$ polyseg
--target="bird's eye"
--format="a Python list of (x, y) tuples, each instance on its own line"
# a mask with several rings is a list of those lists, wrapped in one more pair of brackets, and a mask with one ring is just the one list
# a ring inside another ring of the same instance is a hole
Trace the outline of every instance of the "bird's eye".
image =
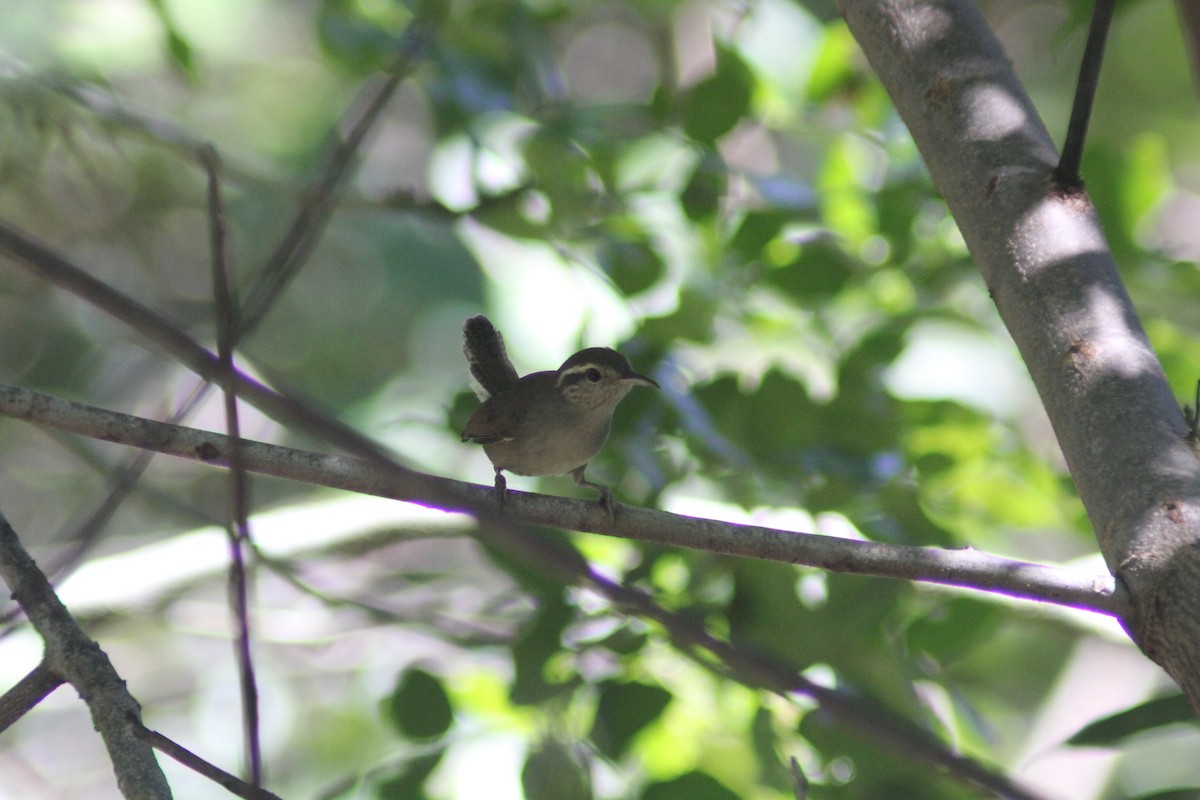
[(588, 380), (593, 383), (600, 382), (602, 376), (599, 370), (593, 367), (588, 369), (585, 374)]

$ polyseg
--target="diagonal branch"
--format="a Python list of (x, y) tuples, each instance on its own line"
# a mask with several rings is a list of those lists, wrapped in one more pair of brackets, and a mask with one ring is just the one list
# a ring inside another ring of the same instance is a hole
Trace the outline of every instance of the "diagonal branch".
[(849, 27), (889, 93), (953, 215), (1040, 394), (1108, 566), (1130, 590), (1131, 605), (1121, 618), (1140, 648), (1179, 681), (1195, 708), (1200, 711), (1200, 523), (1200, 462), (1186, 440), (1188, 429), (1118, 273), (1091, 200), (1084, 192), (1062, 193), (1053, 182), (1056, 149), (977, 5), (969, 0), (840, 0)]
[(54, 673), (43, 660), (34, 669), (0, 697), (0, 733), (5, 730), (57, 688), (64, 683), (63, 679)]
[[(706, 549), (696, 543), (723, 542), (715, 551), (806, 564), (804, 555), (852, 570), (856, 553), (867, 552), (866, 561), (907, 550), (932, 573), (940, 573), (940, 582), (970, 584), (956, 580), (950, 562), (939, 565), (939, 552), (693, 519), (651, 510), (620, 507), (614, 520), (595, 503), (514, 492), (506, 502), (504, 515), (495, 513), (492, 489), (394, 468), (377, 462), (322, 455), (243, 440), (238, 448), (247, 470), (473, 513), (480, 519), (480, 537), (527, 570), (562, 583), (592, 586), (621, 609), (659, 621), (677, 645), (704, 648), (720, 661), (722, 675), (785, 697), (798, 694), (813, 698), (834, 723), (890, 749), (941, 769), (1011, 800), (1036, 800), (1034, 795), (986, 766), (948, 750), (926, 731), (847, 691), (827, 689), (805, 679), (788, 665), (760, 656), (711, 635), (700, 624), (661, 608), (649, 595), (599, 576), (568, 542), (519, 525), (523, 521), (539, 520), (583, 530)], [(228, 466), (228, 437), (98, 409), (12, 387), (0, 386), (0, 413), (120, 443), (135, 443), (160, 452)], [(1112, 613), (1121, 601), (1108, 589), (1061, 570), (976, 554), (992, 565), (1007, 567), (1013, 595), (1042, 599), (1039, 589), (1079, 601), (1069, 603)]]
[(83, 631), (57, 597), (47, 579), (26, 551), (8, 521), (0, 514), (0, 575), (16, 600), (45, 642), (45, 665), (48, 671), (72, 684), (87, 704), (95, 727), (103, 739), (113, 765), (119, 789), (125, 797), (143, 800), (169, 800), (171, 792), (151, 747), (135, 736), (131, 721), (140, 719), (140, 708), (104, 652)]
[[(655, 510), (622, 506), (614, 521), (596, 503), (513, 491), (504, 519), (616, 536), (664, 545), (808, 566), (837, 571), (958, 586), (1116, 615), (1124, 613), (1125, 594), (1115, 591), (1110, 576), (1081, 574), (1064, 568), (1012, 560), (971, 550), (946, 550), (847, 539), (695, 518)], [(247, 470), (308, 483), (472, 513), (493, 508), (491, 488), (413, 472), (389, 472), (374, 462), (315, 453), (245, 440), (238, 448)], [(51, 397), (17, 387), (0, 385), (0, 414), (101, 439), (222, 466), (230, 464), (230, 441), (222, 435), (153, 421)]]

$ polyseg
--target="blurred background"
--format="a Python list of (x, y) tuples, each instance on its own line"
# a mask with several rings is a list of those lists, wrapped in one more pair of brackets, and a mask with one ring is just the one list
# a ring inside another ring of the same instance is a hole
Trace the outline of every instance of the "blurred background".
[[(240, 293), (250, 291), (420, 12), (442, 21), (368, 137), (311, 256), (237, 354), (244, 369), (316, 403), (428, 472), (488, 484), (493, 473), (480, 448), (460, 444), (458, 430), (475, 405), (459, 344), (464, 317), (486, 312), (503, 332), (519, 372), (552, 369), (581, 346), (616, 346), (664, 390), (634, 393), (619, 407), (613, 439), (588, 472), (625, 502), (703, 516), (906, 544), (963, 547), (1101, 572), (1092, 533), (1025, 370), (907, 134), (830, 2), (782, 0), (447, 0), (422, 11), (397, 0), (7, 0), (0, 29), (0, 217), (212, 345), (215, 337), (205, 185), (195, 148), (208, 141), (220, 152), (230, 251)], [(588, 592), (523, 584), (474, 545), (464, 518), (256, 476), (252, 527), (265, 557), (256, 569), (254, 622), (269, 788), (287, 798), (793, 797), (786, 762), (796, 756), (820, 798), (975, 797), (974, 791), (833, 727), (810, 709), (721, 680)], [(1194, 724), (1134, 731), (1080, 748), (1067, 740), (1089, 723), (1173, 688), (1108, 619), (1006, 599), (572, 535), (595, 565), (822, 681), (853, 688), (1054, 798), (1117, 798), (1200, 784)], [(234, 772), (240, 762), (240, 716), (225, 580), (226, 473), (160, 456), (103, 527), (88, 524), (134, 452), (0, 419), (0, 508), (41, 563), (54, 565), (86, 538), (84, 556), (61, 574), (63, 598), (102, 645), (143, 706), (146, 723)], [(1119, 4), (1082, 169), (1124, 277), (1181, 403), (1192, 402), (1200, 369), (1195, 303), (1200, 294), (1200, 129), (1194, 81), (1172, 5), (1142, 0)], [(0, 258), (0, 380), (107, 408), (166, 420), (197, 383), (190, 373), (126, 326)], [(0, 798), (117, 798), (109, 764), (75, 693), (63, 688), (0, 738)], [(997, 1), (982, 6), (1057, 142), (1065, 130), (1090, 4)], [(0, 640), (0, 686), (9, 687), (39, 661), (40, 640), (12, 620)], [(246, 437), (322, 451), (323, 444), (244, 407)], [(213, 785), (167, 763), (177, 798), (222, 797)], [(515, 479), (512, 487), (587, 497), (564, 478)], [(224, 430), (216, 394), (184, 424)]]

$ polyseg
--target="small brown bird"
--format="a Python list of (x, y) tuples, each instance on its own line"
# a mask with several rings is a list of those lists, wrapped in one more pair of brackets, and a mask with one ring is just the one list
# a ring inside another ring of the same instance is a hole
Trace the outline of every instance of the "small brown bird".
[(507, 486), (502, 471), (529, 476), (569, 474), (577, 484), (599, 491), (599, 502), (611, 515), (615, 506), (610, 489), (585, 479), (585, 468), (606, 442), (616, 406), (635, 385), (659, 387), (654, 380), (634, 372), (628, 360), (611, 348), (593, 347), (576, 352), (556, 370), (536, 372), (520, 378), (507, 355), (501, 333), (482, 315), (469, 318), (464, 325), (464, 352), (472, 374), (482, 391), (476, 389), (484, 403), (473, 413), (462, 432), (462, 441), (480, 444), (495, 467), (495, 484), (498, 501), (504, 502)]

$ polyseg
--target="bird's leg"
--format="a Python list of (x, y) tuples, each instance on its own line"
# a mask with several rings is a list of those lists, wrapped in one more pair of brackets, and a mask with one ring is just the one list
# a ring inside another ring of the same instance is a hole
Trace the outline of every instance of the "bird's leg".
[(500, 468), (496, 466), (495, 471), (495, 492), (498, 505), (503, 506), (507, 496), (507, 487), (505, 479)]
[(593, 489), (599, 493), (598, 501), (601, 506), (607, 513), (610, 518), (615, 516), (616, 503), (610, 489), (586, 479), (584, 473), (587, 465), (585, 464), (568, 473), (577, 485)]

